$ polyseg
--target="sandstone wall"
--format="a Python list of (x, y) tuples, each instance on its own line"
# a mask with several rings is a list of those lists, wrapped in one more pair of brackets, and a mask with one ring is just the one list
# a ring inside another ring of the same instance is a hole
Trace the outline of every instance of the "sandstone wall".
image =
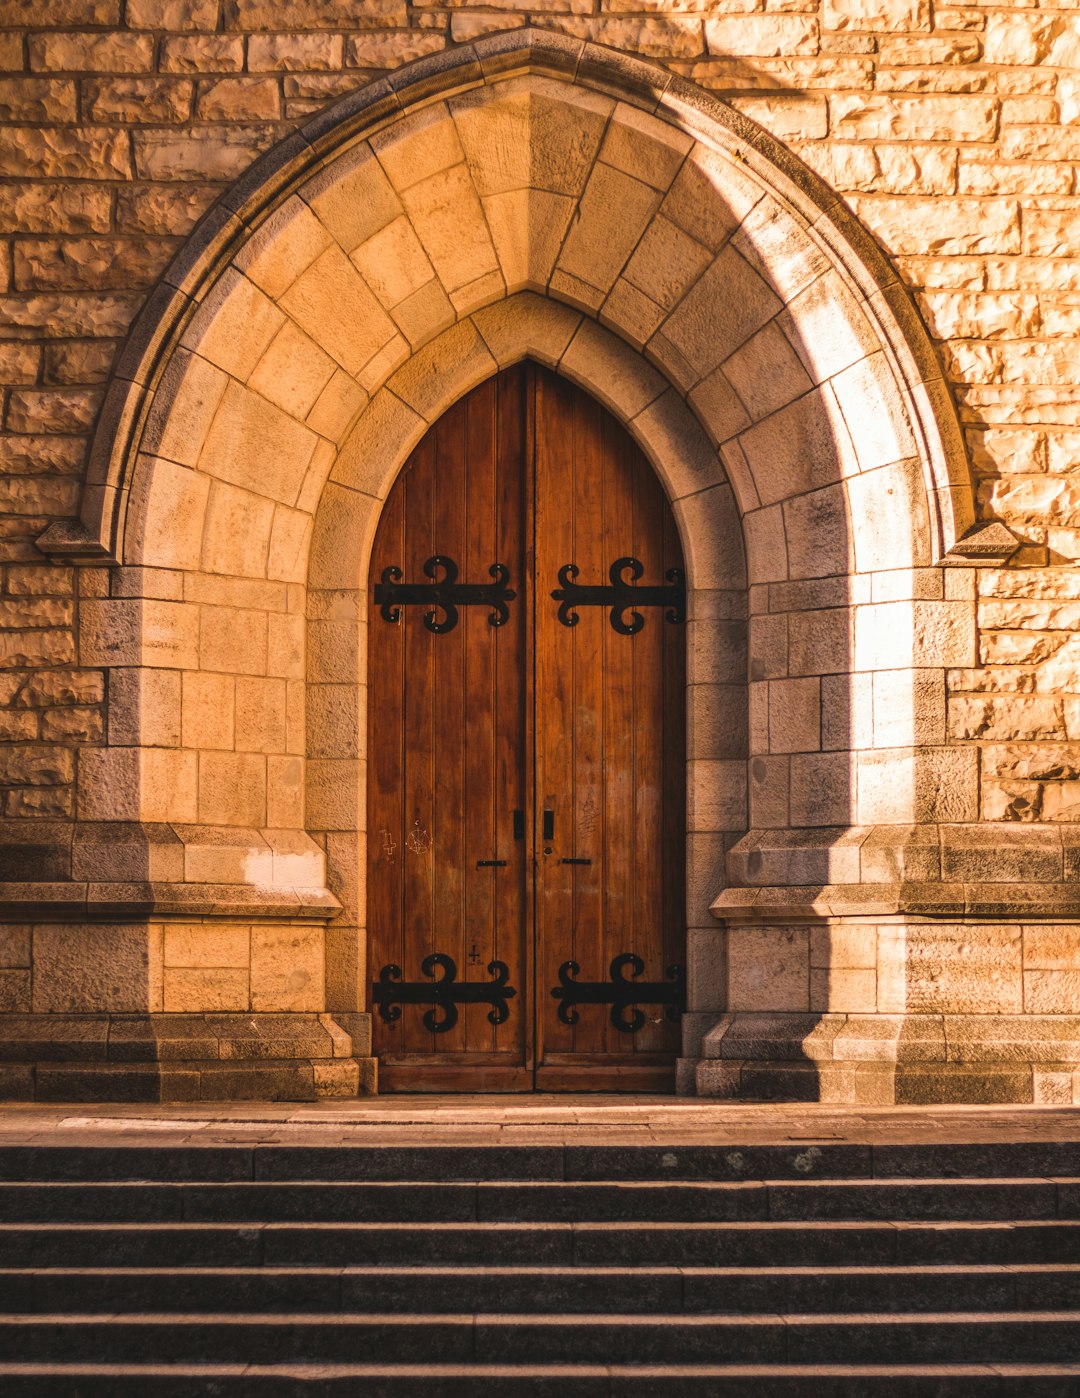
[[(950, 672), (949, 740), (980, 748), (982, 817), (996, 821), (1080, 819), (1080, 670), (1073, 631), (1080, 616), (1080, 487), (1077, 483), (1080, 388), (1080, 191), (1080, 4), (1076, 0), (946, 5), (927, 0), (551, 0), (542, 6), (507, 0), (480, 5), (382, 0), (0, 0), (0, 247), (3, 431), (0, 441), (0, 815), (66, 818), (75, 814), (78, 767), (106, 737), (101, 649), (77, 642), (79, 623), (107, 587), (103, 572), (46, 567), (33, 541), (49, 522), (75, 513), (87, 442), (118, 345), (147, 291), (204, 210), (253, 159), (324, 104), (392, 67), (480, 34), (530, 22), (648, 56), (726, 98), (782, 138), (842, 194), (897, 261), (939, 343), (967, 433), (983, 516), (1003, 518), (1024, 541), (1008, 570), (981, 570), (979, 666)], [(281, 721), (281, 748), (256, 759), (280, 767), (292, 750)], [(216, 714), (251, 705), (252, 696), (220, 694)], [(180, 746), (180, 733), (160, 735), (161, 747)]]

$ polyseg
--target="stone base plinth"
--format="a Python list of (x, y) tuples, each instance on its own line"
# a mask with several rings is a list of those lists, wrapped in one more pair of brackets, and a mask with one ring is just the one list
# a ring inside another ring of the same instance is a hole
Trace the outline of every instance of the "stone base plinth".
[(680, 1083), (683, 1091), (705, 1097), (762, 1100), (813, 1101), (872, 1105), (1033, 1103), (1080, 1104), (1080, 1016), (1052, 1015), (846, 1014), (746, 1013), (724, 1015), (701, 1040), (701, 1058), (682, 1060)]
[(377, 1091), (377, 1060), (370, 1056), (370, 1019), (368, 1015), (291, 1014), (223, 1013), (219, 1014), (99, 1014), (71, 1015), (17, 1014), (0, 1016), (0, 1099), (48, 1101), (186, 1101), (271, 1100), (300, 1101), (370, 1095)]

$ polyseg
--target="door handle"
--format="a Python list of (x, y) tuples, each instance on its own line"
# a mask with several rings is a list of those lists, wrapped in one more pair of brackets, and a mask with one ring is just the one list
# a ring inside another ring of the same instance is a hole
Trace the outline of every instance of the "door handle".
[(561, 858), (560, 863), (565, 865), (588, 866), (592, 864), (591, 858)]
[(555, 825), (553, 809), (546, 809), (543, 811), (542, 824), (542, 838), (546, 841), (551, 841), (554, 837)]
[(507, 860), (503, 859), (488, 859), (484, 860), (476, 860), (476, 868), (494, 868), (507, 866)]
[(524, 810), (520, 809), (514, 809), (512, 813), (512, 823), (513, 837), (516, 841), (525, 839), (525, 819)]

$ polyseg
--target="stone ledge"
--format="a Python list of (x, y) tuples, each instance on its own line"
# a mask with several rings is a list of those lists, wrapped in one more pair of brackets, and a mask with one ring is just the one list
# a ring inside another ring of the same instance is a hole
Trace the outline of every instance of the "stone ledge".
[(955, 920), (985, 918), (1010, 921), (1057, 920), (1080, 920), (1080, 884), (1050, 883), (1006, 883), (952, 884), (811, 885), (758, 888), (728, 888), (710, 905), (713, 916), (729, 924), (845, 918), (885, 918), (902, 917)]
[(0, 821), (0, 915), (24, 921), (43, 918), (138, 919), (154, 915), (248, 917), (331, 918), (339, 912), (341, 905), (325, 886), (325, 855), (305, 831), (133, 822), (4, 821)]
[(326, 888), (284, 888), (264, 890), (241, 884), (211, 884), (136, 882), (128, 883), (22, 882), (0, 884), (0, 918), (22, 923), (48, 921), (140, 921), (156, 916), (241, 918), (245, 920), (278, 918), (328, 920), (340, 913), (341, 904)]
[(266, 1059), (369, 1057), (371, 1045), (370, 1014), (345, 1014), (348, 1029), (329, 1013), (207, 1013), (201, 1014), (177, 1013), (117, 1014), (0, 1014), (0, 1061), (34, 1060), (137, 1063), (200, 1059), (232, 1062)]
[(1080, 1015), (931, 1015), (759, 1013), (746, 1012), (723, 1015), (700, 1042), (700, 1057), (683, 1064), (683, 1084), (703, 1096), (882, 1103), (1080, 1101)]
[(729, 883), (742, 888), (829, 886), (904, 886), (1021, 884), (1034, 881), (1080, 885), (1080, 826), (1063, 823), (985, 823), (861, 825), (750, 831), (733, 846), (726, 861)]
[(370, 1015), (348, 1014), (350, 1034), (328, 1014), (251, 1014), (43, 1015), (0, 1015), (0, 1099), (75, 1101), (311, 1100), (373, 1094), (377, 1089), (377, 1061), (370, 1056)]

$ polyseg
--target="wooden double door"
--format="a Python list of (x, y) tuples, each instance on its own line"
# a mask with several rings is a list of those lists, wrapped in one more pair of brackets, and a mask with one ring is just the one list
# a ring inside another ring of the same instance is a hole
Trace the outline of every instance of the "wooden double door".
[(485, 382), (445, 414), (416, 448), (386, 503), (374, 544), (370, 574), (367, 852), (368, 962), (381, 1086), (389, 1091), (670, 1090), (685, 994), (685, 599), (682, 556), (670, 506), (648, 462), (627, 434), (594, 399), (551, 372), (526, 363)]

